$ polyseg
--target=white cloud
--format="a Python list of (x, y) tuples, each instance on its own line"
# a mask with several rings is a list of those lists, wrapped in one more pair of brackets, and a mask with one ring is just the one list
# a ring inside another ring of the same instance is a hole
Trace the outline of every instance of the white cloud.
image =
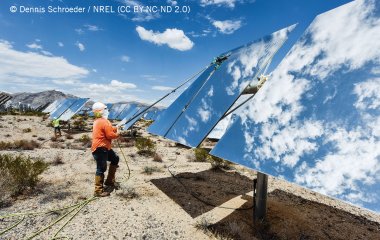
[[(356, 70), (364, 71), (369, 64), (380, 65), (380, 18), (374, 17), (375, 1), (358, 0), (317, 17), (310, 27), (305, 38), (296, 44), (274, 72), (271, 78), (256, 95), (242, 115), (243, 128), (246, 138), (246, 157), (256, 164), (268, 164), (268, 158), (295, 173), (292, 181), (325, 194), (359, 204), (380, 200), (378, 196), (371, 195), (367, 190), (376, 187), (380, 180), (380, 118), (378, 110), (380, 106), (380, 79), (358, 73), (361, 82), (352, 86), (352, 92), (347, 92), (348, 80), (347, 76), (355, 76)], [(328, 81), (335, 81), (342, 73), (342, 87), (331, 95), (319, 90), (321, 99), (324, 103), (343, 94), (350, 101), (353, 93), (357, 98), (350, 111), (359, 114), (359, 118), (349, 123), (338, 114), (317, 120), (318, 114), (306, 112), (311, 110), (310, 105), (304, 105), (304, 100), (309, 100), (307, 96), (318, 86), (331, 86)], [(253, 136), (261, 144), (253, 145)], [(335, 121), (330, 119), (336, 117)]]
[(64, 47), (64, 44), (61, 42), (59, 42), (57, 43), (59, 47)]
[(31, 49), (38, 50), (39, 50), (44, 48), (40, 45), (36, 43), (30, 43), (32, 44), (27, 44), (26, 46)]
[(232, 114), (229, 115), (221, 120), (215, 127), (212, 131), (207, 137), (209, 138), (220, 139), (228, 129), (231, 126), (232, 122), (231, 120)]
[(131, 61), (129, 60), (131, 60), (129, 56), (125, 55), (124, 55), (120, 57), (120, 60), (124, 62), (128, 62), (127, 63)]
[(380, 107), (380, 78), (376, 78), (378, 79), (371, 79), (365, 82), (360, 83), (355, 85), (354, 92), (358, 97), (358, 101), (355, 103), (355, 107), (361, 110), (372, 109), (379, 109)]
[[(305, 72), (323, 79), (332, 72), (334, 72), (343, 66), (347, 67), (347, 70), (353, 70), (359, 68), (369, 61), (380, 62), (380, 18), (370, 17), (371, 12), (373, 12), (375, 7), (374, 1), (354, 1), (356, 8), (341, 8), (326, 13), (321, 17), (317, 17), (311, 26), (310, 32), (312, 33), (312, 43), (305, 46), (300, 45), (294, 52), (298, 52), (298, 55), (293, 53), (288, 59), (292, 64), (292, 69), (298, 71), (303, 67), (309, 65), (313, 67), (306, 67)], [(305, 47), (311, 48), (305, 56), (301, 50)], [(345, 29), (344, 34), (336, 38), (336, 32), (342, 32), (341, 29)], [(325, 55), (322, 59), (317, 59), (321, 55)], [(311, 65), (316, 59), (316, 63)], [(331, 24), (332, 18), (334, 22)]]
[(142, 40), (148, 41), (156, 44), (160, 46), (165, 44), (169, 46), (170, 48), (182, 51), (186, 51), (191, 49), (193, 47), (194, 43), (185, 35), (183, 31), (175, 28), (171, 29), (166, 29), (163, 33), (157, 32), (155, 32), (151, 30), (147, 30), (140, 26), (136, 26), (136, 30)]
[(78, 33), (76, 34), (82, 35), (80, 34), (84, 34), (84, 30), (79, 28), (80, 29), (76, 29), (74, 30)]
[(86, 28), (86, 30), (95, 32), (98, 31), (102, 31), (103, 29), (95, 25), (86, 24), (85, 26), (84, 24), (84, 28)]
[(127, 83), (116, 80), (112, 80), (110, 84), (113, 88), (114, 87), (121, 89), (133, 89), (138, 87), (135, 84), (131, 83)]
[(173, 6), (177, 6), (178, 4), (178, 2), (174, 0), (167, 0), (167, 3)]
[(78, 41), (75, 45), (79, 48), (80, 51), (84, 51), (85, 49), (85, 48), (84, 44), (83, 44), (79, 42)]
[(231, 34), (233, 33), (240, 28), (241, 28), (242, 24), (240, 20), (234, 20), (236, 21), (230, 20), (220, 21), (214, 20), (216, 21), (212, 21), (212, 23), (219, 31), (220, 32), (224, 34)]
[(233, 80), (230, 85), (226, 86), (226, 91), (228, 95), (234, 95), (237, 91), (242, 92), (247, 85), (253, 81), (258, 81), (254, 78), (257, 73), (257, 69), (261, 69), (264, 68), (271, 55), (275, 53), (279, 47), (281, 47), (280, 43), (286, 40), (289, 32), (293, 30), (295, 26), (294, 25), (278, 31), (272, 34), (272, 41), (260, 41), (252, 43), (250, 45), (240, 49), (236, 51), (230, 56), (230, 60), (227, 64), (227, 72), (232, 76)]
[(234, 8), (237, 1), (238, 0), (201, 0), (200, 3), (201, 1), (201, 6), (217, 5), (218, 6), (226, 6), (232, 8)]
[(153, 91), (154, 90), (163, 91), (170, 91), (174, 89), (173, 87), (163, 86), (152, 86)]
[(0, 39), (0, 82), (9, 82), (10, 78), (12, 81), (29, 82), (36, 80), (46, 81), (48, 80), (71, 79), (80, 79), (88, 75), (89, 71), (87, 69), (70, 64), (64, 57), (48, 56), (39, 53), (31, 52), (24, 52), (15, 50), (9, 42)]

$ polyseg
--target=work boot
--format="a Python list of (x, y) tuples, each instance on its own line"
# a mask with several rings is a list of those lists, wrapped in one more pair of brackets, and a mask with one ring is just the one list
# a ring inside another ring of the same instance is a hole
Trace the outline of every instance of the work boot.
[(107, 180), (106, 178), (105, 184), (107, 187), (108, 188), (107, 191), (109, 190), (113, 191), (111, 190), (115, 189), (115, 174), (118, 167), (118, 165), (114, 165), (110, 164), (108, 171)]
[(95, 177), (95, 187), (94, 196), (99, 197), (105, 197), (110, 195), (110, 193), (105, 191), (104, 190), (103, 185), (104, 179), (104, 175), (98, 176), (97, 174)]

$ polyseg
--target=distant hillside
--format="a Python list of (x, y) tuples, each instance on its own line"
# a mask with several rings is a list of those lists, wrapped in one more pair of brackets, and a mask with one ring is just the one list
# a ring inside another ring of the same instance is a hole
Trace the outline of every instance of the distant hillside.
[(37, 107), (43, 106), (54, 101), (58, 99), (71, 97), (78, 98), (75, 96), (70, 94), (66, 94), (62, 92), (54, 90), (48, 90), (50, 91), (46, 91), (35, 93), (25, 93), (27, 92), (11, 94), (13, 97), (12, 102), (12, 106), (16, 107), (17, 108), (19, 103), (26, 104), (30, 104), (30, 107), (35, 108), (39, 108)]

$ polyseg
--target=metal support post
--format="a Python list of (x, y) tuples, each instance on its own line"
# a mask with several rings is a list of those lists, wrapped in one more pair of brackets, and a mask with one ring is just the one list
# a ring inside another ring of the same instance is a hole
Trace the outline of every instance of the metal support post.
[(255, 203), (253, 204), (255, 205), (254, 210), (254, 220), (256, 223), (256, 221), (264, 219), (266, 215), (267, 192), (268, 186), (268, 175), (258, 172), (257, 173), (257, 186), (256, 195), (254, 198)]

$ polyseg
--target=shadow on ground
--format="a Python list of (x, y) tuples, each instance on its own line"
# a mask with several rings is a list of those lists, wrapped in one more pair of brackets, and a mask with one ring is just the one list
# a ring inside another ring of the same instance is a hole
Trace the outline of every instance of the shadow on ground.
[[(307, 200), (293, 194), (279, 190), (268, 193), (267, 212), (267, 217), (265, 221), (253, 223), (253, 210), (236, 210), (220, 221), (208, 226), (208, 230), (217, 236), (229, 239), (350, 239), (380, 240), (380, 224), (371, 221), (363, 217), (357, 216), (327, 205)], [(235, 197), (241, 195), (247, 202), (240, 208), (250, 208), (253, 204), (253, 197), (245, 194), (252, 191), (252, 180), (235, 172), (229, 172), (208, 170), (196, 173), (181, 173), (177, 175), (178, 179), (171, 177), (151, 180), (153, 184), (179, 205), (191, 216), (195, 218), (209, 211)], [(213, 206), (204, 203), (193, 196), (190, 191), (200, 199), (212, 204)]]
[(252, 211), (235, 211), (227, 217), (208, 227), (211, 232), (234, 239), (332, 239), (361, 239), (365, 240), (374, 239), (380, 239), (380, 224), (371, 221), (359, 216), (319, 203), (307, 200), (292, 194), (280, 190), (276, 190), (268, 194), (268, 199), (267, 220), (253, 224)]
[[(187, 172), (178, 174), (177, 173), (176, 178), (172, 177), (157, 179), (152, 179), (151, 182), (185, 210), (191, 217), (195, 218), (215, 208), (214, 206), (218, 206), (240, 195), (244, 195), (252, 190), (253, 181), (247, 177), (241, 175), (235, 172), (227, 172), (220, 170), (207, 170), (202, 172), (192, 173)], [(194, 194), (197, 198), (191, 195)]]

